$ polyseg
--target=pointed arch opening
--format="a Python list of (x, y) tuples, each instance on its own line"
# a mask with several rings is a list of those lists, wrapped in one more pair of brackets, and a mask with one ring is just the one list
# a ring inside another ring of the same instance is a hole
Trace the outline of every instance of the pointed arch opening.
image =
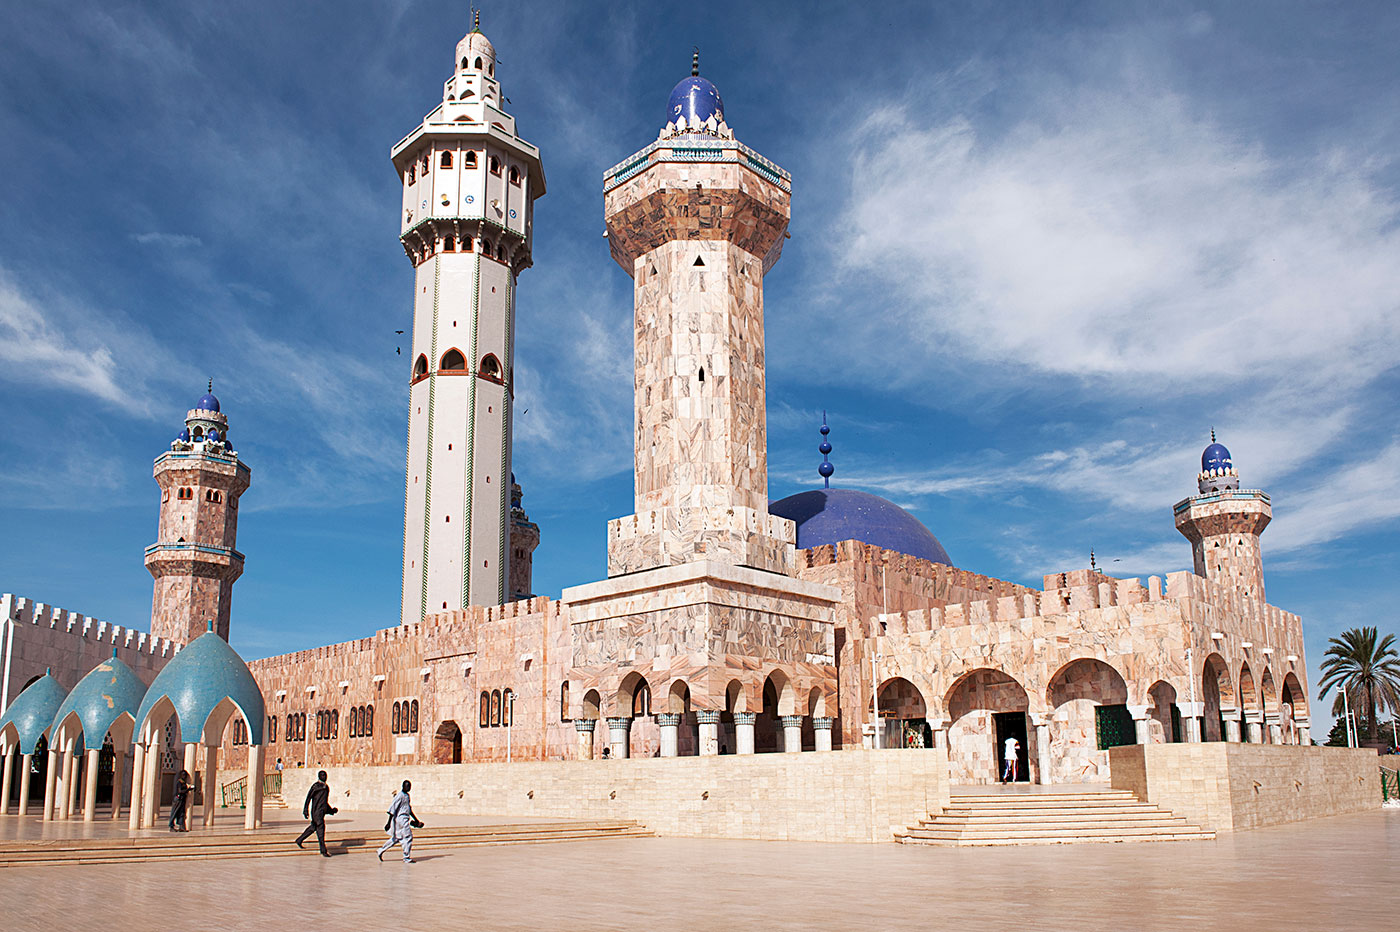
[(451, 348), (442, 356), (439, 369), (444, 372), (460, 372), (466, 370), (465, 358), (461, 351), (455, 348)]

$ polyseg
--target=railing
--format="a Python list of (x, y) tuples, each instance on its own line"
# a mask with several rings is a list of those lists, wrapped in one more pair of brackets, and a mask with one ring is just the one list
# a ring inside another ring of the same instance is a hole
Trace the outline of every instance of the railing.
[(278, 771), (276, 772), (264, 774), (263, 779), (263, 797), (276, 796), (282, 794), (283, 776), (282, 772)]
[(1381, 766), (1380, 771), (1383, 803), (1393, 799), (1400, 800), (1400, 770), (1391, 769)]
[(240, 808), (246, 808), (246, 803), (248, 783), (248, 778), (244, 776), (230, 783), (221, 786), (222, 806), (230, 809), (235, 803)]

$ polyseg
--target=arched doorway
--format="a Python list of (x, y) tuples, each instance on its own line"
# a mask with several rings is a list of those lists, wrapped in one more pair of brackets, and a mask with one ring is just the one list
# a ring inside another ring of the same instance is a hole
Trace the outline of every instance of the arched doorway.
[(924, 748), (932, 746), (932, 733), (927, 721), (927, 709), (921, 691), (910, 681), (902, 677), (893, 677), (881, 685), (878, 695), (880, 739), (879, 748)]
[(948, 743), (950, 782), (954, 784), (991, 784), (999, 781), (1003, 771), (1002, 760), (1006, 739), (1015, 738), (1019, 744), (1017, 779), (1023, 782), (1028, 781), (1031, 756), (1027, 715), (1029, 705), (1028, 694), (1017, 681), (1000, 670), (981, 668), (965, 674), (951, 687), (945, 702), (950, 719)]
[(1098, 659), (1082, 658), (1067, 663), (1052, 678), (1046, 694), (1052, 712), (1050, 718), (1050, 751), (1051, 783), (1086, 783), (1103, 782), (1108, 779), (1108, 748), (1136, 742), (1135, 726), (1127, 707), (1127, 688), (1123, 677), (1110, 665)]
[(1202, 669), (1202, 696), (1203, 702), (1202, 741), (1227, 741), (1228, 734), (1225, 722), (1227, 709), (1233, 715), (1237, 706), (1232, 682), (1227, 665), (1219, 653), (1210, 653), (1204, 662)]
[(456, 764), (462, 762), (462, 731), (454, 720), (446, 720), (439, 725), (434, 734), (432, 757), (434, 763), (447, 764)]
[(1296, 675), (1290, 671), (1284, 677), (1282, 691), (1280, 714), (1284, 744), (1309, 744), (1310, 736), (1304, 733), (1300, 723), (1309, 719), (1307, 698)]
[(1242, 742), (1257, 741), (1257, 736), (1251, 734), (1249, 724), (1262, 718), (1253, 676), (1247, 662), (1241, 665), (1239, 680), (1239, 727)]

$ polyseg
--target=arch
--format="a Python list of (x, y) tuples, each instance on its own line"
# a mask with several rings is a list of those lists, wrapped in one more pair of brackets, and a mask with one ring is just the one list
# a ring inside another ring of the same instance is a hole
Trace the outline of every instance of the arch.
[(827, 709), (826, 695), (824, 690), (819, 686), (815, 686), (808, 692), (807, 702), (809, 715), (816, 717), (828, 717), (829, 713)]
[(1177, 707), (1177, 690), (1168, 682), (1159, 680), (1148, 689), (1148, 697), (1150, 701), (1149, 715), (1154, 725), (1150, 726), (1154, 743), (1176, 743), (1184, 740), (1179, 709)]
[(1226, 709), (1233, 715), (1236, 705), (1234, 686), (1227, 663), (1219, 653), (1211, 653), (1206, 657), (1201, 669), (1202, 697), (1202, 741), (1226, 741), (1227, 733), (1224, 723)]
[(440, 168), (449, 169), (453, 167), (453, 153), (450, 151), (442, 151), (439, 159)]
[(479, 55), (474, 62), (474, 67), (479, 70), (483, 68), (483, 60)]
[(580, 718), (595, 721), (599, 719), (602, 700), (598, 689), (590, 689), (585, 692), (581, 702)]
[(480, 692), (479, 703), (479, 728), (486, 728), (490, 726), (490, 713), (491, 703), (489, 691), (485, 690)]
[(478, 154), (474, 151), (470, 150), (465, 152), (464, 157), (464, 167), (473, 169), (478, 167)]
[(440, 366), (439, 367), (440, 371), (461, 371), (466, 369), (465, 358), (461, 351), (454, 347), (446, 351), (441, 358)]
[(944, 707), (949, 718), (948, 743), (950, 782), (966, 784), (990, 784), (1000, 779), (1001, 749), (1007, 736), (1017, 737), (1025, 763), (1020, 772), (1027, 776), (1030, 757), (1028, 712), (1030, 705), (1030, 696), (1015, 678), (997, 668), (981, 667), (963, 673), (953, 682), (944, 698)]
[(1097, 782), (1107, 777), (1108, 749), (1114, 746), (1136, 743), (1136, 726), (1127, 706), (1129, 696), (1126, 681), (1118, 670), (1102, 660), (1094, 658), (1076, 658), (1063, 665), (1050, 680), (1045, 696), (1050, 707), (1049, 734), (1051, 745), (1049, 782)]
[(364, 707), (362, 718), (362, 725), (364, 737), (373, 737), (374, 727), (374, 706), (370, 704)]
[[(764, 684), (765, 694), (771, 688), (776, 706), (776, 715), (783, 716), (798, 714), (796, 706), (796, 693), (788, 677), (783, 671), (774, 669), (765, 679)], [(769, 703), (765, 697), (765, 712)]]
[(395, 701), (392, 708), (391, 725), (391, 734), (399, 734), (402, 730), (402, 703)]
[(499, 727), (501, 724), (501, 692), (498, 690), (492, 690), (491, 695), (491, 708), (490, 723), (491, 727)]
[(456, 252), (456, 237), (449, 235), (443, 238), (443, 244), (442, 248), (443, 252)]
[(1267, 668), (1263, 672), (1260, 679), (1260, 696), (1263, 710), (1268, 714), (1275, 714), (1278, 710), (1278, 693), (1271, 670)]
[(645, 678), (638, 671), (631, 671), (622, 679), (614, 698), (614, 706), (615, 714), (620, 717), (639, 717), (634, 710), (638, 708), (639, 699), (644, 710), (641, 715), (650, 715), (650, 688)]
[(672, 714), (687, 714), (690, 710), (691, 690), (684, 680), (677, 679), (671, 683), (666, 696), (666, 712)]
[(1308, 697), (1301, 685), (1300, 680), (1294, 672), (1290, 671), (1284, 676), (1283, 685), (1283, 699), (1291, 704), (1294, 715), (1301, 718), (1309, 717)]
[(1280, 701), (1280, 723), (1282, 727), (1284, 744), (1308, 744), (1307, 736), (1301, 733), (1301, 722), (1308, 719), (1307, 697), (1294, 673), (1290, 671), (1284, 675)]
[(1238, 679), (1239, 687), (1238, 694), (1240, 711), (1254, 711), (1258, 709), (1258, 697), (1253, 675), (1247, 661), (1242, 663)]
[(508, 179), (511, 184), (519, 185), (521, 181), (521, 174), (517, 166), (512, 165), (509, 169), (508, 174)]
[(408, 732), (417, 734), (419, 725), (419, 703), (417, 699), (411, 701), (411, 708), (409, 726)]
[(570, 699), (570, 685), (568, 680), (564, 680), (561, 685), (560, 694), (560, 718), (561, 722), (568, 722), (571, 720), (569, 703)]
[(1053, 709), (1067, 702), (1083, 699), (1088, 699), (1102, 705), (1126, 705), (1128, 701), (1127, 683), (1121, 673), (1107, 662), (1094, 658), (1077, 658), (1066, 663), (1054, 674), (1047, 687), (1046, 696), (1049, 707)]
[(499, 157), (493, 155), (488, 158), (488, 165), (490, 172), (497, 175), (501, 175), (501, 163)]
[(896, 676), (887, 678), (881, 685), (878, 692), (880, 717), (888, 719), (915, 719), (924, 720), (927, 716), (927, 708), (922, 692), (908, 679)]
[(749, 691), (739, 679), (729, 681), (725, 691), (726, 703), (726, 712), (750, 712), (755, 711), (749, 697)]
[(469, 66), (469, 59), (465, 56), (463, 56), (460, 63), (461, 70), (466, 70)]
[(458, 764), (462, 762), (462, 733), (456, 722), (452, 720), (446, 720), (440, 724), (434, 733), (433, 742), (433, 763), (449, 763)]
[(504, 261), (506, 257), (504, 243), (498, 243), (495, 252), (495, 258), (500, 261)]
[(488, 353), (481, 360), (478, 370), (479, 375), (491, 381), (502, 382), (502, 368), (498, 359), (493, 353)]

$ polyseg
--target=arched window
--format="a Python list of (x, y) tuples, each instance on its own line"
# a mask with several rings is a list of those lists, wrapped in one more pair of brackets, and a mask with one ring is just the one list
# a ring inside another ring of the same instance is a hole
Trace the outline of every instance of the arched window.
[(520, 171), (517, 167), (513, 166), (509, 170), (508, 176), (510, 183), (518, 185), (521, 179)]
[(417, 700), (411, 701), (411, 710), (409, 718), (409, 727), (407, 730), (411, 733), (417, 733), (418, 729), (418, 722), (419, 704)]
[(491, 703), (490, 726), (495, 727), (501, 725), (501, 695), (499, 690), (493, 690), (491, 694)]
[(349, 714), (348, 721), (348, 737), (352, 738), (357, 737), (358, 733), (357, 724), (359, 711), (358, 707), (352, 707)]
[(498, 244), (496, 248), (496, 256), (497, 260), (504, 261), (505, 259), (505, 250), (503, 244)]
[(469, 59), (465, 56), (461, 59), (460, 66), (461, 70), (466, 70), (469, 66)]
[(306, 734), (306, 713), (298, 713), (298, 740), (305, 740)]
[(487, 65), (488, 76), (494, 76), (494, 63)]
[(330, 714), (331, 720), (330, 736), (333, 740), (338, 738), (338, 727), (339, 715), (338, 710), (332, 710)]
[(482, 255), (488, 257), (492, 256), (493, 248), (492, 243), (488, 240), (482, 239)]
[(446, 236), (443, 240), (443, 252), (456, 252), (456, 239), (452, 236)]
[(511, 718), (513, 693), (509, 688), (502, 692), (501, 709), (502, 726), (508, 726), (511, 724)]
[(287, 740), (291, 741), (295, 740), (295, 719), (294, 714), (289, 713), (286, 717), (286, 725), (285, 732)]
[(466, 252), (474, 252), (473, 246), (474, 242), (471, 237), (464, 237), (461, 242), (461, 251)]
[(651, 697), (649, 687), (646, 683), (642, 683), (637, 688), (634, 694), (632, 712), (634, 717), (642, 717), (651, 715)]
[(478, 157), (476, 151), (467, 151), (464, 156), (464, 167), (469, 168), (478, 168)]
[(275, 716), (268, 716), (267, 726), (269, 734), (269, 743), (275, 743), (277, 740), (277, 728), (279, 719)]
[(363, 720), (364, 729), (364, 734), (369, 737), (373, 737), (374, 717), (374, 707), (368, 704), (365, 708), (364, 721)]
[(488, 691), (481, 691), (480, 696), (479, 727), (484, 728), (489, 727), (490, 721), (490, 695)]
[(479, 70), (483, 68), (483, 61), (481, 57), (477, 57), (474, 63), (474, 67)]
[(465, 370), (465, 360), (463, 354), (458, 350), (454, 348), (449, 350), (443, 355), (440, 365), (440, 371), (460, 371)]
[(569, 683), (566, 679), (561, 685), (560, 698), (560, 721), (565, 722), (570, 721), (569, 706), (570, 690)]
[(410, 164), (407, 170), (407, 183), (411, 185), (415, 183), (416, 179), (416, 164)]
[(395, 702), (392, 709), (391, 732), (394, 734), (399, 734), (401, 730), (401, 703)]
[(491, 156), (489, 159), (489, 169), (493, 174), (500, 175), (501, 173), (501, 163), (499, 158), (495, 156)]
[(501, 366), (494, 354), (487, 354), (482, 360), (479, 370), (479, 374), (484, 377), (497, 382), (501, 381)]
[(440, 156), (440, 168), (448, 169), (453, 167), (453, 153), (449, 151), (443, 151)]
[(424, 354), (420, 354), (415, 362), (413, 370), (413, 377), (415, 380), (426, 376), (428, 368), (428, 362)]
[(421, 173), (426, 178), (430, 168), (430, 155), (425, 152), (422, 157), (421, 162)]

